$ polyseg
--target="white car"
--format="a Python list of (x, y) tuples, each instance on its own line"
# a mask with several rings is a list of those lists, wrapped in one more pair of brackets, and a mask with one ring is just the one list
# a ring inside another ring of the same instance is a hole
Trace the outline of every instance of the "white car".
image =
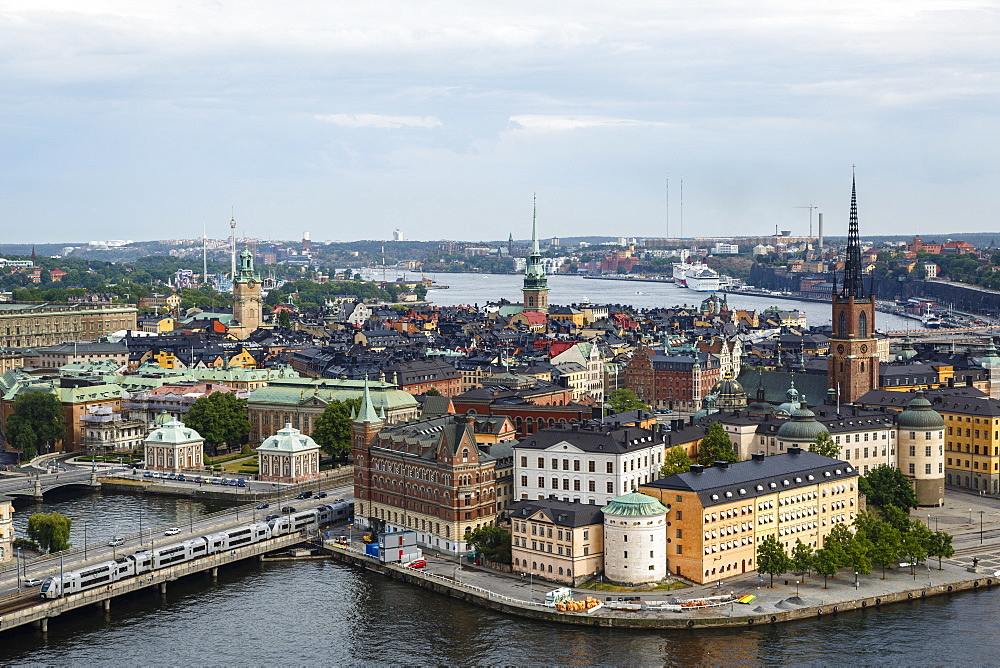
[(43, 580), (36, 578), (29, 578), (24, 580), (22, 586), (25, 587), (33, 587), (40, 586), (43, 582)]
[(166, 536), (172, 536), (177, 535), (181, 533), (180, 529), (176, 527), (173, 527), (168, 529), (164, 532), (165, 537)]
[(115, 536), (108, 542), (108, 546), (114, 547), (123, 545), (126, 541), (125, 542), (125, 538), (119, 536)]

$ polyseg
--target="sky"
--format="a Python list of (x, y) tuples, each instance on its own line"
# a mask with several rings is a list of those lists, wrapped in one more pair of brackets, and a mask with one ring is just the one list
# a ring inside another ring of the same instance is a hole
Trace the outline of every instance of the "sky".
[(807, 234), (811, 204), (824, 213), (827, 235), (846, 234), (853, 164), (856, 168), (861, 235), (992, 231), (1000, 208), (1000, 41), (1000, 5), (995, 0), (733, 1), (391, 1), (298, 0), (294, 2), (155, 0), (5, 0), (0, 8), (0, 238), (7, 243), (199, 237), (227, 237), (234, 213), (241, 234), (266, 239), (297, 239), (307, 230), (314, 241), (390, 238), (396, 227), (409, 239), (497, 239), (529, 237), (534, 192), (541, 236), (693, 236), (770, 234), (777, 227)]

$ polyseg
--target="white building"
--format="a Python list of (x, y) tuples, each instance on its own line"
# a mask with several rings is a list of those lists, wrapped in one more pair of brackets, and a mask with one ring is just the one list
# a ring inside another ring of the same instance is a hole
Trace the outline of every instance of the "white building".
[(603, 402), (605, 393), (604, 382), (604, 369), (605, 359), (599, 346), (593, 343), (586, 342), (577, 344), (553, 357), (550, 363), (557, 365), (568, 362), (576, 362), (586, 368), (582, 389), (599, 403)]
[(320, 446), (309, 436), (287, 423), (284, 428), (265, 440), (256, 450), (259, 460), (260, 479), (265, 481), (290, 483), (316, 479), (319, 475)]
[(182, 422), (168, 416), (151, 432), (145, 440), (146, 468), (156, 470), (170, 470), (175, 472), (181, 469), (202, 468), (204, 463), (203, 458), (203, 447), (204, 439), (194, 430), (185, 426)]
[(12, 520), (14, 511), (11, 499), (4, 497), (0, 497), (0, 565), (9, 561), (14, 557), (13, 545), (14, 537), (14, 532)]
[(717, 243), (713, 246), (712, 254), (739, 254), (739, 246), (735, 244)]
[(615, 497), (635, 491), (639, 485), (658, 478), (663, 461), (664, 443), (662, 437), (639, 427), (624, 427), (596, 420), (584, 423), (544, 429), (519, 441), (514, 447), (514, 471), (515, 499), (542, 499), (552, 497), (564, 500), (603, 505)]
[(639, 493), (631, 493), (613, 498), (602, 510), (604, 517), (604, 574), (606, 579), (619, 584), (636, 585), (660, 581), (667, 576), (667, 538), (666, 515), (668, 510), (658, 499)]

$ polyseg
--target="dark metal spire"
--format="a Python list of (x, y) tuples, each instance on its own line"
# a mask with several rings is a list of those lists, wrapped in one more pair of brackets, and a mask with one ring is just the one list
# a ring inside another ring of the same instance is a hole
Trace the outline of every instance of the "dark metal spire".
[(844, 275), (844, 282), (841, 292), (841, 297), (852, 297), (859, 299), (864, 297), (864, 289), (861, 271), (861, 254), (858, 221), (855, 179), (852, 172), (852, 188), (849, 229)]

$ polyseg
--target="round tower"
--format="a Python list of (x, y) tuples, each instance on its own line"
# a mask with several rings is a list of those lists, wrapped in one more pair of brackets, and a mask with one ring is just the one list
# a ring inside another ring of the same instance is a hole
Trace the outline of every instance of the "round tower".
[(944, 502), (944, 421), (940, 414), (934, 411), (929, 401), (925, 398), (922, 390), (918, 390), (915, 396), (897, 419), (898, 435), (897, 439), (899, 468), (912, 482), (919, 506), (941, 506)]
[(666, 516), (668, 509), (655, 498), (639, 493), (631, 493), (613, 498), (602, 510), (604, 517), (604, 575), (610, 581), (631, 586), (659, 581), (666, 577), (667, 571)]
[(828, 431), (824, 425), (817, 420), (814, 413), (808, 407), (804, 395), (798, 407), (792, 410), (790, 419), (786, 420), (777, 430), (776, 435), (778, 442), (784, 445), (784, 452), (790, 447), (799, 447), (807, 451), (818, 436), (823, 433)]

